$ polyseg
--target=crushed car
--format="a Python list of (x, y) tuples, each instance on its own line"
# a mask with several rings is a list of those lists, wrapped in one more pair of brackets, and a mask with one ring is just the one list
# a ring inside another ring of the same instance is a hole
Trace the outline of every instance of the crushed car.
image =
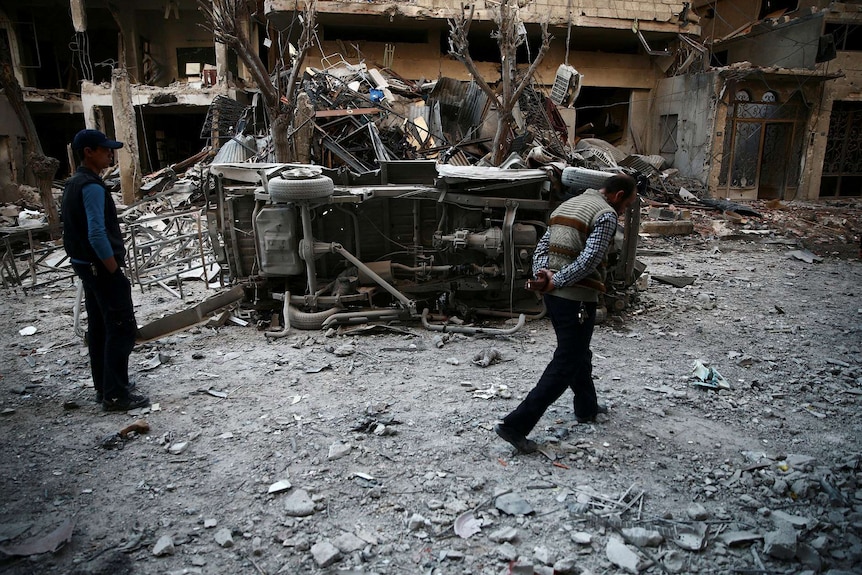
[[(528, 319), (544, 316), (542, 299), (524, 287), (530, 277), (534, 247), (545, 231), (549, 215), (567, 196), (600, 186), (613, 172), (566, 166), (560, 174), (549, 166), (536, 169), (450, 165), (431, 160), (384, 162), (373, 178), (351, 178), (345, 172), (315, 165), (264, 163), (214, 163), (209, 167), (213, 182), (207, 218), (211, 241), (220, 264), (229, 271), (231, 281), (243, 285), (249, 302), (258, 310), (281, 311), (279, 326), (266, 332), (269, 337), (282, 337), (291, 329), (317, 329), (372, 322), (419, 321), (429, 330), (512, 334)], [(627, 290), (644, 268), (635, 258), (640, 212), (637, 202), (620, 220), (620, 227), (611, 249), (604, 306), (611, 311), (623, 309), (628, 300)], [(483, 321), (492, 318), (517, 318), (515, 326), (494, 329)]]

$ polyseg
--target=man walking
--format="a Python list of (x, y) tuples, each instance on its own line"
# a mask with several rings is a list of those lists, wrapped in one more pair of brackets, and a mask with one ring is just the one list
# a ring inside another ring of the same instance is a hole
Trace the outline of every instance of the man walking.
[(76, 133), (72, 146), (81, 159), (81, 164), (65, 185), (62, 202), (63, 237), (65, 250), (70, 258), (73, 268), (83, 284), (88, 321), (88, 345), (91, 371), (96, 392), (96, 400), (102, 404), (105, 411), (124, 411), (150, 405), (147, 397), (131, 393), (128, 372), (129, 357), (133, 348), (137, 329), (131, 295), (131, 284), (122, 272), (125, 249), (114, 202), (99, 174), (114, 163), (114, 150), (122, 147), (123, 143), (108, 139), (101, 131), (87, 129)]
[(596, 314), (599, 293), (605, 291), (604, 281), (607, 250), (616, 232), (618, 219), (636, 199), (636, 181), (628, 175), (615, 175), (608, 178), (601, 190), (590, 190), (563, 203), (551, 215), (548, 229), (539, 242), (534, 253), (533, 264), (534, 283), (543, 294), (546, 308), (557, 336), (557, 349), (538, 382), (518, 407), (503, 419), (494, 429), (499, 436), (522, 452), (529, 453), (537, 450), (537, 444), (526, 437), (549, 407), (569, 388), (574, 392), (574, 413), (579, 424), (594, 421), (598, 413), (607, 413), (607, 408), (598, 403), (593, 382), (590, 345)]

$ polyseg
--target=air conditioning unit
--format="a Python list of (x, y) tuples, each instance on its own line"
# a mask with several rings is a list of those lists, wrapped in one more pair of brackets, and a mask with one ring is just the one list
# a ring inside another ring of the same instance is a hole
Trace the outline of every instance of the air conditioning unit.
[(568, 106), (572, 104), (578, 96), (581, 86), (582, 77), (574, 67), (566, 64), (561, 64), (558, 68), (556, 74), (550, 97), (553, 102), (559, 106)]

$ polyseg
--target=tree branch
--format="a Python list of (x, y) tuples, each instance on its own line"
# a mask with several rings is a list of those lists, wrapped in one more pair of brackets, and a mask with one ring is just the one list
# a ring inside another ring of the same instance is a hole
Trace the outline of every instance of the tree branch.
[(487, 82), (477, 68), (469, 53), (469, 43), (467, 38), (475, 10), (474, 6), (470, 5), (469, 15), (465, 17), (466, 7), (462, 2), (461, 9), (461, 13), (453, 20), (449, 20), (450, 34), (449, 42), (450, 49), (449, 53), (463, 64), (479, 86), (495, 103), (499, 103), (499, 98), (496, 92)]

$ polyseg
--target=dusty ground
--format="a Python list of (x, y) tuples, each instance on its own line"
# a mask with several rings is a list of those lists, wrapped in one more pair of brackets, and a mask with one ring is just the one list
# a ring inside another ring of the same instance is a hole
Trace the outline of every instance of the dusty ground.
[[(695, 276), (695, 284), (681, 289), (653, 281), (631, 309), (597, 328), (593, 342), (597, 387), (611, 414), (593, 426), (575, 423), (568, 393), (543, 418), (532, 436), (544, 443), (544, 453), (517, 456), (490, 428), (526, 394), (553, 352), (553, 332), (543, 319), (506, 338), (453, 337), (440, 349), (419, 325), (329, 338), (321, 332), (296, 332), (270, 343), (253, 327), (200, 328), (137, 348), (131, 358), (138, 385), (161, 409), (140, 415), (104, 414), (92, 401), (86, 353), (73, 332), (71, 285), (3, 294), (0, 396), (0, 545), (14, 545), (47, 534), (74, 517), (71, 539), (59, 552), (2, 559), (0, 573), (259, 573), (497, 574), (512, 573), (623, 573), (608, 557), (623, 563), (624, 551), (614, 551), (620, 530), (637, 526), (659, 532), (664, 542), (636, 549), (633, 531), (625, 532), (646, 573), (741, 573), (862, 572), (862, 265), (850, 242), (809, 242), (806, 246), (825, 260), (808, 264), (785, 254), (796, 247), (772, 242), (798, 236), (784, 230), (780, 235), (724, 240), (698, 236), (676, 239), (643, 238), (642, 248), (670, 254), (640, 257), (652, 275)], [(200, 288), (183, 303), (160, 291), (135, 292), (139, 323), (201, 300), (208, 292)], [(149, 423), (150, 433), (127, 440), (123, 450), (100, 448), (100, 441), (141, 417)], [(693, 385), (692, 366), (697, 360), (718, 370), (733, 388), (714, 391)], [(454, 520), (470, 511), (480, 531), (467, 538), (454, 534)], [(482, 369), (471, 362), (474, 355), (491, 346), (500, 351), (504, 360)], [(270, 495), (270, 485), (287, 479), (291, 488)], [(33, 336), (18, 335), (28, 325), (38, 329)], [(513, 497), (522, 509), (507, 508), (505, 499)]]

